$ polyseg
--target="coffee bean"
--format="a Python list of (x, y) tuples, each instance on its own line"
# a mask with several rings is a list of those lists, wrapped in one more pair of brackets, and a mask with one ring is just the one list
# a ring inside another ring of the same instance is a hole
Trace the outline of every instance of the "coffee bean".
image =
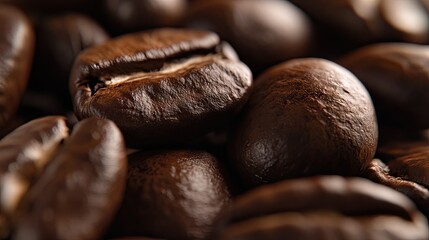
[(72, 72), (70, 84), (76, 115), (80, 119), (92, 116), (98, 116), (113, 120), (123, 132), (129, 146), (149, 146), (180, 142), (197, 137), (230, 121), (241, 108), (247, 99), (247, 89), (251, 83), (251, 74), (248, 68), (237, 60), (233, 50), (220, 42), (216, 34), (204, 31), (177, 29), (159, 29), (151, 31), (126, 35), (89, 49), (80, 54)]
[(24, 195), (28, 190), (31, 185), (50, 161), (53, 155), (59, 147), (61, 142), (68, 136), (68, 130), (64, 118), (52, 116), (38, 119), (23, 125), (4, 138), (0, 142), (0, 204), (0, 219), (4, 219), (2, 225), (0, 222), (0, 235), (2, 239), (10, 232), (11, 221), (17, 216), (18, 207)]
[(225, 213), (217, 231), (213, 235), (213, 239), (330, 239), (427, 239), (429, 235), (426, 219), (417, 211), (412, 203), (404, 196), (390, 189), (361, 178), (344, 178), (337, 176), (323, 176), (319, 177), (285, 181), (257, 188), (235, 199), (229, 211)]
[[(8, 226), (14, 230), (10, 239), (96, 239), (100, 238), (112, 220), (121, 200), (125, 184), (127, 163), (122, 135), (113, 122), (101, 119), (93, 118), (82, 121), (76, 125), (70, 137), (61, 146), (60, 143), (68, 136), (68, 130), (62, 117), (47, 117), (35, 120), (19, 128), (3, 139), (0, 143), (0, 151), (7, 154), (1, 162), (3, 171), (0, 175), (0, 187), (2, 216), (5, 212)], [(0, 229), (6, 229), (2, 225)]]
[(124, 1), (120, 0), (108, 0), (103, 2), (107, 17), (110, 24), (115, 30), (117, 32), (130, 32), (157, 27), (166, 27), (177, 26), (183, 15), (187, 4), (186, 0), (165, 0), (161, 1), (157, 0), (128, 0)]
[(380, 12), (381, 16), (392, 33), (391, 33), (395, 38), (414, 43), (428, 43), (429, 39), (429, 15), (422, 6), (420, 0), (380, 0)]
[(423, 131), (406, 131), (406, 136), (403, 132), (405, 131), (391, 133), (394, 131), (390, 130), (391, 135), (387, 135), (386, 131), (381, 131), (379, 133), (384, 135), (384, 141), (379, 143), (376, 155), (386, 162), (399, 158), (408, 156), (420, 152), (424, 152), (429, 149), (429, 132)]
[(244, 0), (224, 1), (202, 1), (195, 3), (187, 17), (186, 26), (211, 30), (219, 34), (221, 38), (230, 43), (237, 51), (241, 59), (254, 70), (261, 71), (265, 68), (289, 59), (304, 56), (310, 53), (312, 43), (312, 27), (310, 21), (298, 8), (286, 1), (278, 0)]
[[(414, 132), (414, 134), (403, 134), (390, 130), (390, 135), (386, 134), (386, 130), (380, 132), (385, 135), (385, 140), (379, 144), (377, 151), (377, 155), (383, 162), (379, 160), (374, 160), (367, 171), (366, 176), (372, 180), (393, 188), (403, 193), (411, 198), (425, 215), (429, 217), (429, 193), (428, 189), (429, 185), (428, 179), (429, 175), (428, 173), (429, 149), (429, 135), (425, 132)], [(411, 131), (406, 132), (410, 133)]]
[(34, 33), (26, 17), (18, 10), (11, 6), (0, 4), (0, 128), (2, 128), (14, 115), (18, 107), (22, 95), (27, 85), (28, 78), (32, 60), (34, 44)]
[(349, 71), (327, 60), (315, 59), (296, 59), (276, 66), (266, 71), (256, 80), (249, 101), (244, 110), (243, 116), (238, 122), (230, 147), (230, 158), (235, 164), (237, 170), (248, 184), (258, 184), (278, 181), (282, 179), (324, 174), (357, 175), (369, 164), (374, 155), (377, 142), (377, 126), (373, 106), (369, 95), (361, 83)]
[(324, 31), (324, 34), (333, 35), (332, 40), (340, 43), (353, 45), (360, 44), (382, 39), (386, 31), (386, 26), (382, 23), (379, 11), (380, 0), (369, 1), (363, 0), (321, 0), (316, 2), (311, 0), (292, 0), (290, 1), (302, 9), (313, 18), (314, 18), (316, 22), (326, 27), (328, 31)]
[(141, 235), (155, 238), (176, 239), (203, 239), (212, 229), (212, 225), (218, 213), (229, 203), (230, 195), (225, 179), (225, 173), (215, 157), (205, 152), (184, 150), (167, 150), (150, 153), (138, 152), (129, 156), (130, 162), (128, 174), (127, 187), (123, 203), (113, 227), (116, 235), (123, 236)]
[(407, 129), (422, 129), (429, 128), (429, 113), (427, 109), (429, 102), (429, 67), (426, 65), (429, 60), (429, 48), (425, 46), (402, 43), (386, 43), (368, 46), (347, 55), (339, 62), (356, 75), (364, 84), (370, 93), (375, 105), (378, 118), (382, 123), (397, 126), (403, 127)]
[(367, 178), (377, 183), (383, 184), (396, 190), (411, 198), (421, 211), (427, 216), (429, 216), (429, 190), (423, 186), (411, 180), (404, 179), (396, 176), (390, 173), (390, 169), (383, 162), (378, 159), (374, 159), (368, 167), (363, 175)]
[(109, 37), (105, 31), (93, 20), (81, 14), (67, 14), (54, 17), (46, 18), (38, 24), (36, 54), (35, 65), (33, 70), (32, 79), (30, 82), (30, 88), (40, 91), (43, 91), (45, 95), (49, 94), (54, 95), (65, 103), (71, 108), (71, 99), (69, 93), (69, 76), (74, 61), (79, 52), (87, 48), (101, 43), (107, 40)]

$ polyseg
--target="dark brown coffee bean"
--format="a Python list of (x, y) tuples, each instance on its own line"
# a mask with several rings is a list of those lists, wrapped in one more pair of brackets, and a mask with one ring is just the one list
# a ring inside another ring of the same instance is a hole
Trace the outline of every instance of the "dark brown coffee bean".
[(28, 78), (33, 56), (34, 40), (34, 33), (26, 17), (18, 10), (13, 7), (1, 4), (0, 5), (0, 128), (2, 128), (14, 115), (18, 107), (22, 95), (27, 85)]
[(329, 61), (320, 59), (298, 59), (283, 63), (268, 70), (257, 79), (248, 103), (245, 108), (243, 116), (239, 121), (230, 146), (230, 156), (244, 180), (252, 184), (257, 184), (273, 182), (283, 179), (322, 174), (356, 175), (366, 168), (374, 156), (377, 142), (377, 125), (372, 103), (367, 91), (355, 76), (345, 69)]
[(385, 140), (379, 143), (377, 150), (377, 154), (383, 161), (388, 162), (395, 159), (408, 156), (420, 152), (424, 152), (429, 149), (429, 132), (414, 132), (414, 133), (410, 131), (406, 132), (410, 134), (406, 135), (399, 133), (393, 133), (397, 135), (389, 135), (390, 138), (387, 138), (385, 131), (381, 131), (380, 133), (385, 135)]
[(413, 181), (398, 177), (391, 173), (389, 167), (382, 162), (378, 159), (374, 159), (368, 167), (363, 175), (367, 178), (375, 182), (385, 185), (394, 189), (404, 194), (414, 201), (420, 210), (427, 216), (429, 216), (429, 193), (428, 189), (421, 185)]
[(77, 117), (81, 119), (92, 116), (98, 116), (113, 120), (123, 132), (128, 144), (136, 146), (158, 145), (181, 142), (201, 135), (231, 120), (240, 109), (247, 99), (247, 89), (251, 83), (251, 72), (246, 66), (237, 60), (233, 50), (220, 42), (216, 34), (204, 31), (177, 29), (160, 29), (123, 36), (86, 50), (79, 56), (72, 72), (70, 85)]
[(392, 175), (400, 177), (415, 182), (424, 186), (427, 188), (429, 187), (429, 143), (426, 148), (420, 149), (415, 149), (415, 152), (399, 158), (392, 160), (388, 162), (388, 166)]
[(139, 235), (158, 238), (175, 239), (203, 239), (212, 229), (212, 225), (217, 215), (229, 201), (230, 195), (225, 179), (225, 175), (216, 158), (209, 154), (202, 151), (170, 150), (161, 152), (149, 153), (138, 152), (130, 156), (130, 164), (128, 174), (127, 187), (124, 200), (114, 225), (115, 234), (120, 236)]
[(321, 0), (317, 1), (309, 0), (290, 0), (295, 4), (301, 8), (318, 22), (330, 29), (331, 30), (324, 33), (333, 35), (337, 38), (346, 39), (349, 43), (364, 43), (383, 38), (386, 31), (385, 27), (380, 19), (379, 10), (380, 1), (352, 0)]
[(103, 2), (108, 20), (109, 20), (110, 26), (114, 26), (117, 32), (128, 32), (147, 29), (148, 28), (160, 27), (177, 26), (183, 15), (187, 4), (186, 0), (165, 0), (161, 1), (157, 0), (108, 0)]
[(395, 39), (403, 40), (408, 42), (419, 43), (428, 43), (429, 39), (429, 15), (422, 6), (420, 0), (380, 0), (380, 12), (382, 17)]
[(225, 215), (217, 232), (214, 239), (309, 239), (313, 240), (336, 239), (366, 239), (370, 240), (383, 239), (427, 239), (429, 235), (426, 218), (417, 211), (412, 203), (403, 195), (381, 185), (376, 184), (361, 178), (344, 178), (336, 176), (323, 176), (312, 178), (285, 181), (257, 188), (235, 199), (229, 211)]
[(213, 31), (219, 34), (221, 38), (230, 43), (237, 51), (240, 57), (245, 63), (250, 65), (253, 70), (262, 70), (265, 68), (289, 59), (304, 56), (310, 53), (312, 42), (312, 30), (310, 21), (298, 8), (286, 1), (280, 0), (243, 0), (225, 1), (221, 0), (219, 1), (201, 1), (196, 3), (191, 9), (186, 21), (187, 26), (206, 29)]
[(368, 46), (351, 53), (343, 58), (340, 63), (356, 75), (364, 84), (372, 96), (377, 112), (380, 121), (393, 125), (400, 126), (410, 129), (422, 129), (429, 128), (429, 111), (427, 111), (429, 103), (429, 68), (426, 63), (429, 61), (429, 47), (419, 45), (400, 43), (387, 43)]
[(95, 118), (91, 118), (78, 123), (62, 148), (55, 154), (53, 159), (24, 198), (16, 223), (12, 239), (99, 239), (110, 223), (121, 201), (125, 184), (127, 164), (123, 139), (119, 130), (111, 121)]
[(37, 90), (42, 91), (47, 95), (53, 95), (67, 103), (71, 107), (71, 99), (69, 95), (69, 78), (71, 69), (76, 56), (83, 50), (94, 45), (100, 44), (109, 38), (106, 32), (95, 22), (91, 19), (81, 14), (69, 14), (45, 19), (39, 24), (37, 34), (36, 59), (32, 79), (30, 82), (30, 88)]
[(30, 186), (35, 180), (50, 161), (52, 156), (59, 147), (61, 142), (68, 136), (68, 129), (64, 118), (53, 116), (35, 120), (24, 125), (18, 128), (0, 141), (0, 218), (4, 221), (0, 220), (0, 238), (6, 237), (10, 230), (11, 221), (16, 217), (19, 204)]

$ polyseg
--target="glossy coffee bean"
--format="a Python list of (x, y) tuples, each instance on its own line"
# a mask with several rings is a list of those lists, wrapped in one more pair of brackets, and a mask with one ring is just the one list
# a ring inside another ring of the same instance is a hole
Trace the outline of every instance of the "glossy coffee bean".
[(390, 33), (394, 39), (399, 39), (408, 42), (425, 44), (429, 42), (429, 15), (424, 8), (419, 0), (380, 0), (380, 14), (383, 20), (389, 29)]
[(229, 203), (230, 195), (225, 179), (225, 173), (214, 156), (202, 151), (174, 150), (167, 150), (159, 152), (149, 153), (138, 152), (129, 156), (130, 162), (128, 174), (127, 187), (123, 203), (113, 226), (116, 236), (143, 236), (167, 239), (203, 239), (212, 229), (214, 221), (220, 211)]
[(32, 63), (34, 43), (34, 34), (29, 22), (25, 16), (18, 10), (11, 6), (0, 4), (0, 128), (2, 128), (14, 115), (18, 107), (22, 95), (27, 85), (30, 68)]
[(71, 99), (69, 95), (69, 78), (71, 69), (77, 55), (83, 50), (87, 48), (101, 43), (109, 39), (108, 35), (95, 21), (84, 15), (78, 14), (67, 14), (54, 17), (46, 18), (39, 23), (37, 32), (36, 59), (32, 79), (30, 82), (30, 88), (37, 90), (42, 91), (47, 95), (55, 95), (71, 106)]
[(287, 1), (279, 0), (237, 0), (229, 1), (219, 0), (217, 1), (201, 1), (194, 4), (190, 11), (186, 21), (187, 26), (211, 30), (219, 34), (221, 38), (230, 43), (237, 51), (241, 59), (254, 70), (260, 71), (270, 66), (292, 58), (301, 57), (309, 54), (312, 44), (312, 27), (310, 21), (303, 12)]
[(400, 126), (409, 129), (422, 129), (429, 128), (429, 111), (426, 110), (429, 103), (429, 68), (427, 64), (429, 61), (429, 48), (425, 46), (401, 43), (385, 43), (368, 46), (351, 53), (343, 58), (340, 63), (356, 75), (364, 84), (370, 93), (375, 105), (377, 112), (380, 121), (396, 126)]
[(247, 99), (247, 89), (251, 83), (251, 72), (244, 64), (238, 61), (233, 50), (221, 42), (216, 34), (205, 31), (178, 29), (158, 29), (139, 33), (125, 35), (86, 50), (79, 55), (71, 75), (70, 86), (76, 115), (79, 119), (95, 116), (111, 119), (120, 127), (128, 143), (132, 146), (162, 145), (191, 139), (202, 135), (230, 121), (241, 108)]
[(10, 222), (16, 219), (19, 204), (32, 183), (33, 183), (51, 160), (51, 155), (55, 153), (64, 139), (68, 137), (69, 131), (66, 125), (65, 119), (62, 117), (51, 116), (35, 120), (21, 126), (0, 141), (0, 215), (0, 235), (2, 239), (9, 234), (12, 223)]
[(125, 183), (127, 163), (123, 138), (118, 128), (111, 121), (93, 118), (82, 121), (75, 126), (70, 137), (66, 139), (68, 130), (62, 117), (48, 117), (35, 120), (19, 128), (3, 139), (0, 143), (1, 150), (8, 155), (2, 162), (2, 168), (7, 170), (0, 175), (1, 208), (6, 212), (9, 225), (13, 230), (11, 239), (96, 239), (100, 238), (112, 220), (122, 198)]
[(235, 199), (229, 211), (225, 215), (213, 239), (309, 239), (313, 240), (344, 239), (360, 239), (365, 240), (388, 239), (427, 239), (429, 235), (426, 219), (405, 196), (385, 187), (361, 178), (344, 178), (336, 176), (324, 176), (320, 177), (285, 181), (257, 188)]
[(128, 32), (142, 30), (150, 28), (159, 27), (177, 26), (184, 14), (187, 4), (186, 0), (125, 0), (107, 0), (103, 2), (107, 17), (110, 24), (109, 25), (114, 27), (117, 32)]
[(382, 23), (379, 11), (380, 0), (374, 0), (369, 1), (363, 0), (322, 0), (318, 1), (306, 0), (291, 0), (291, 2), (295, 4), (316, 20), (316, 22), (326, 27), (330, 31), (325, 31), (324, 34), (334, 35), (333, 40), (337, 42), (338, 38), (342, 39), (342, 44), (349, 44), (353, 45), (357, 43), (360, 44), (373, 41), (378, 39), (382, 39), (386, 33), (386, 26)]
[(371, 100), (367, 91), (355, 76), (345, 69), (330, 61), (319, 59), (296, 59), (276, 66), (268, 70), (255, 80), (255, 84), (248, 103), (245, 108), (242, 118), (237, 122), (237, 126), (230, 145), (229, 155), (243, 179), (250, 184), (257, 184), (273, 182), (288, 178), (292, 178), (322, 174), (357, 175), (368, 166), (374, 155), (378, 136), (374, 109)]

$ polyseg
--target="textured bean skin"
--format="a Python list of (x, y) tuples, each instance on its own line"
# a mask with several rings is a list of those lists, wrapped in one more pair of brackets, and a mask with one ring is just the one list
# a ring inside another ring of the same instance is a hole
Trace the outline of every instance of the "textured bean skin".
[(322, 174), (359, 175), (373, 159), (376, 147), (378, 135), (374, 109), (368, 93), (359, 81), (347, 70), (327, 60), (315, 59), (299, 59), (283, 63), (268, 70), (257, 79), (248, 103), (245, 108), (243, 116), (238, 122), (230, 146), (229, 154), (238, 171), (246, 182), (250, 184), (257, 184), (273, 182), (283, 179)]
[(112, 40), (93, 48), (88, 49), (79, 56), (73, 70), (70, 83), (71, 93), (74, 99), (74, 108), (78, 118), (97, 116), (113, 120), (123, 132), (128, 144), (135, 146), (143, 146), (164, 145), (168, 143), (175, 143), (197, 137), (229, 121), (241, 108), (247, 99), (247, 89), (251, 83), (251, 74), (249, 69), (237, 60), (233, 50), (220, 43), (217, 35), (205, 31), (170, 29), (160, 29), (152, 31), (127, 35)]
[(363, 175), (367, 178), (377, 183), (385, 185), (398, 191), (411, 198), (421, 211), (427, 216), (429, 215), (429, 190), (425, 187), (417, 183), (412, 180), (405, 178), (398, 177), (390, 173), (389, 168), (382, 162), (378, 159), (374, 159), (368, 167)]
[(127, 188), (124, 201), (113, 228), (118, 236), (136, 235), (167, 239), (205, 239), (206, 235), (211, 231), (217, 214), (229, 203), (230, 193), (225, 180), (225, 174), (214, 156), (202, 151), (178, 150), (165, 150), (165, 151), (150, 153), (138, 152), (130, 156), (130, 167), (128, 173)]
[(16, 8), (9, 6), (0, 4), (0, 128), (4, 126), (14, 115), (17, 109), (24, 91), (27, 85), (29, 73), (32, 62), (34, 46), (34, 33), (27, 18)]
[(377, 157), (380, 159), (374, 159), (365, 174), (367, 178), (390, 187), (406, 195), (413, 200), (423, 214), (429, 217), (429, 183), (428, 179), (429, 175), (429, 167), (428, 163), (429, 157), (429, 140), (427, 132), (423, 131), (405, 131), (406, 135), (401, 131), (392, 131), (388, 132), (384, 131), (385, 140), (379, 144), (377, 151)]
[(429, 59), (429, 48), (426, 46), (402, 43), (383, 43), (368, 46), (357, 50), (347, 55), (340, 60), (340, 64), (347, 68), (357, 76), (364, 84), (370, 93), (374, 101), (378, 116), (382, 122), (392, 125), (404, 127), (408, 129), (422, 129), (429, 128), (429, 112), (426, 110), (429, 103), (429, 96), (427, 93), (429, 90), (429, 69), (428, 65)]
[(385, 187), (360, 178), (344, 178), (337, 176), (323, 176), (317, 177), (285, 181), (257, 188), (235, 199), (229, 211), (225, 213), (217, 232), (213, 235), (213, 239), (313, 239), (317, 240), (332, 239), (427, 239), (429, 234), (424, 217), (417, 211), (412, 203), (405, 196)]
[(101, 237), (114, 215), (120, 203), (125, 185), (127, 163), (122, 135), (117, 127), (111, 121), (94, 118), (90, 118), (77, 124), (68, 140), (36, 183), (31, 189), (24, 201), (21, 213), (16, 225), (12, 239), (97, 239)]

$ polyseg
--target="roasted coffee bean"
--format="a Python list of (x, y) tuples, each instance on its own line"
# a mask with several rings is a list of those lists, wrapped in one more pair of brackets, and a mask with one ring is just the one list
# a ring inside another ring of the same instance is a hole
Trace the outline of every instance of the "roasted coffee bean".
[(381, 122), (396, 126), (400, 126), (409, 129), (422, 129), (429, 128), (429, 111), (427, 111), (429, 103), (429, 68), (427, 64), (429, 60), (429, 47), (418, 45), (402, 43), (386, 43), (368, 46), (351, 53), (343, 58), (340, 63), (356, 75), (364, 84), (370, 93), (375, 105), (378, 117)]
[(107, 0), (103, 2), (108, 20), (109, 20), (110, 26), (113, 26), (117, 32), (128, 32), (147, 29), (148, 28), (177, 26), (179, 23), (185, 11), (187, 3), (186, 0), (165, 0), (161, 1), (157, 0), (128, 0), (124, 1), (120, 0)]
[(427, 216), (429, 216), (429, 192), (427, 188), (411, 180), (404, 178), (398, 177), (391, 173), (389, 167), (384, 164), (383, 162), (378, 159), (374, 159), (369, 166), (363, 175), (367, 178), (377, 183), (383, 184), (396, 190), (404, 194), (414, 201), (420, 210)]
[(218, 213), (229, 203), (230, 195), (225, 179), (225, 173), (215, 157), (205, 152), (184, 150), (165, 150), (165, 151), (150, 153), (138, 152), (129, 156), (130, 161), (127, 184), (124, 200), (113, 227), (118, 236), (140, 235), (157, 238), (176, 239), (203, 239), (212, 229), (212, 225)]
[[(383, 25), (379, 12), (379, 8), (380, 0), (374, 0), (370, 1), (364, 0), (321, 0), (317, 1), (309, 0), (289, 0), (298, 6), (315, 19), (315, 21), (331, 31), (325, 31), (324, 34), (334, 35), (333, 40), (346, 44), (352, 45), (365, 43), (381, 39), (386, 35), (386, 26)], [(341, 41), (337, 41), (340, 37)]]
[(19, 204), (31, 184), (33, 183), (40, 173), (50, 161), (52, 156), (59, 147), (61, 142), (69, 135), (64, 117), (52, 117), (38, 119), (21, 126), (0, 141), (0, 220), (0, 234), (0, 238), (6, 237), (10, 230), (11, 221), (16, 217)]
[(379, 143), (376, 155), (384, 161), (388, 162), (395, 159), (408, 156), (420, 152), (424, 152), (429, 149), (429, 131), (397, 131), (391, 130), (387, 134), (385, 129), (384, 131), (380, 131), (380, 135), (383, 134), (384, 136), (384, 141)]
[(256, 80), (249, 101), (244, 110), (243, 117), (238, 121), (228, 154), (245, 181), (251, 184), (257, 184), (273, 182), (283, 179), (323, 174), (356, 175), (366, 168), (374, 156), (377, 142), (377, 126), (374, 109), (371, 100), (367, 91), (355, 76), (345, 69), (329, 61), (320, 59), (296, 59), (276, 66), (266, 71)]
[(2, 226), (6, 234), (9, 227), (13, 229), (12, 239), (96, 239), (100, 238), (110, 223), (121, 201), (125, 184), (127, 163), (123, 138), (118, 128), (111, 121), (93, 118), (82, 121), (75, 126), (70, 138), (66, 138), (64, 145), (59, 144), (68, 136), (68, 130), (62, 117), (48, 117), (35, 120), (19, 128), (3, 139), (0, 143), (0, 150), (2, 154), (1, 166), (0, 180), (1, 208), (8, 225)]
[(0, 5), (0, 128), (2, 128), (14, 115), (18, 107), (22, 95), (27, 85), (29, 73), (32, 61), (34, 44), (34, 33), (26, 17), (18, 10), (13, 7), (1, 4)]
[(337, 176), (323, 176), (312, 178), (285, 181), (257, 188), (235, 199), (212, 239), (309, 239), (313, 240), (336, 239), (359, 239), (363, 240), (392, 239), (428, 239), (429, 233), (427, 222), (423, 215), (416, 210), (414, 205), (404, 196), (388, 188), (361, 178), (344, 178)]
[(429, 136), (427, 132), (415, 132), (411, 135), (409, 130), (406, 135), (398, 131), (389, 131), (390, 134), (386, 134), (386, 129), (380, 133), (385, 135), (385, 141), (381, 142), (377, 149), (377, 155), (383, 162), (379, 160), (374, 160), (367, 172), (367, 177), (375, 181), (391, 187), (407, 195), (414, 200), (423, 213), (429, 216), (429, 181), (427, 180), (429, 177)]
[(392, 37), (395, 39), (399, 39), (407, 42), (427, 44), (429, 40), (429, 15), (422, 6), (420, 0), (380, 0), (380, 13), (382, 18), (391, 32)]
[(130, 146), (160, 145), (179, 142), (200, 136), (230, 121), (241, 108), (247, 99), (247, 89), (251, 83), (251, 72), (246, 66), (237, 60), (235, 53), (231, 48), (220, 42), (216, 34), (204, 31), (177, 29), (158, 29), (123, 36), (86, 50), (79, 55), (71, 75), (70, 84), (76, 115), (80, 119), (92, 116), (98, 116), (110, 119), (118, 124)]
[(245, 63), (250, 65), (253, 70), (262, 70), (265, 68), (289, 59), (297, 57), (301, 57), (309, 54), (312, 46), (312, 27), (309, 20), (298, 8), (286, 1), (280, 0), (237, 0), (229, 1), (219, 0), (217, 1), (201, 1), (194, 4), (190, 11), (186, 21), (187, 26), (211, 30), (219, 34), (221, 38), (230, 43), (237, 51), (240, 57)]
[(32, 79), (30, 82), (30, 88), (37, 90), (42, 91), (47, 95), (54, 95), (65, 103), (71, 107), (71, 99), (69, 95), (69, 76), (74, 61), (77, 55), (83, 50), (94, 45), (100, 44), (109, 38), (106, 32), (95, 22), (91, 19), (81, 14), (68, 14), (44, 19), (39, 25), (37, 33), (36, 59)]

